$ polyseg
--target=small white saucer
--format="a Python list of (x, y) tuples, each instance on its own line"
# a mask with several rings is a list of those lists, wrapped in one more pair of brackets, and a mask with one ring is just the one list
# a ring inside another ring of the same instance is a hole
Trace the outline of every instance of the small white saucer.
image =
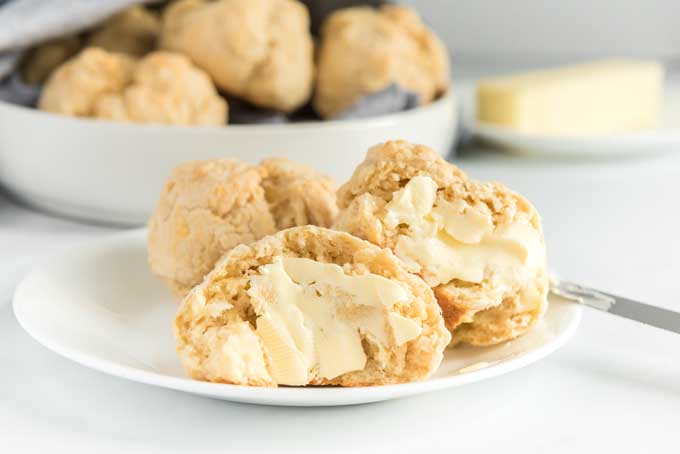
[(468, 126), (473, 137), (489, 144), (518, 153), (540, 156), (571, 157), (578, 159), (589, 158), (609, 158), (656, 153), (674, 153), (680, 146), (680, 82), (667, 83), (665, 87), (658, 126), (651, 129), (600, 135), (542, 135), (519, 132), (511, 128), (482, 123), (475, 120), (475, 103), (476, 81), (468, 80), (460, 84), (459, 96), (464, 109), (461, 120), (463, 124)]
[(539, 155), (570, 156), (582, 158), (587, 157), (595, 157), (599, 158), (626, 155), (675, 152), (680, 145), (680, 129), (658, 129), (646, 131), (624, 133), (609, 135), (577, 136), (558, 136), (527, 134), (507, 128), (492, 125), (477, 123), (474, 127), (474, 136), (482, 141), (517, 152)]
[(561, 347), (575, 333), (581, 318), (581, 309), (578, 305), (553, 298), (544, 320), (528, 334), (503, 345), (487, 348), (464, 347), (448, 350), (439, 371), (428, 381), (398, 385), (356, 388), (258, 388), (194, 381), (186, 376), (175, 354), (171, 324), (178, 304), (163, 285), (149, 272), (146, 260), (145, 229), (120, 234), (80, 247), (34, 271), (17, 287), (13, 302), (15, 315), (23, 328), (40, 343), (59, 354), (88, 367), (130, 380), (225, 400), (258, 404), (304, 406), (348, 405), (393, 399), (484, 380), (523, 367), (544, 357)]

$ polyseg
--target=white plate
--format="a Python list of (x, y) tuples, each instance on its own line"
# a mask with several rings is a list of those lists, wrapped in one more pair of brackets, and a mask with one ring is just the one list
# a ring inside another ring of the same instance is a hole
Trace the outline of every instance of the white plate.
[[(557, 350), (574, 334), (581, 318), (581, 308), (576, 304), (553, 299), (544, 320), (528, 334), (514, 341), (491, 348), (458, 348), (447, 351), (444, 361), (434, 377), (424, 382), (387, 386), (356, 388), (259, 388), (201, 382), (188, 379), (175, 354), (171, 324), (177, 305), (162, 284), (149, 273), (146, 261), (145, 230), (137, 230), (116, 235), (79, 248), (32, 272), (17, 288), (13, 300), (15, 314), (23, 328), (40, 343), (59, 354), (88, 367), (130, 380), (220, 399), (258, 404), (303, 406), (346, 405), (387, 400), (475, 382), (503, 374), (530, 364)], [(488, 363), (487, 367), (477, 368), (481, 363)]]
[(267, 125), (229, 125), (221, 127), (188, 127), (132, 124), (68, 117), (0, 102), (0, 182), (22, 200), (45, 210), (83, 219), (130, 225), (144, 225), (156, 203), (161, 189), (172, 169), (182, 162), (199, 159), (234, 158), (253, 163), (272, 156), (280, 156), (309, 165), (341, 182), (347, 179), (363, 159), (368, 147), (387, 140), (402, 139), (427, 145), (445, 155), (450, 151), (455, 137), (457, 113), (455, 96), (449, 93), (436, 101), (424, 106), (393, 114), (363, 119)]
[(572, 156), (581, 158), (586, 157), (611, 157), (623, 155), (665, 152), (676, 152), (680, 146), (680, 84), (666, 87), (663, 102), (659, 128), (636, 132), (629, 132), (606, 135), (577, 136), (569, 135), (560, 136), (554, 135), (540, 135), (524, 133), (507, 128), (472, 121), (473, 127), (473, 135), (477, 138), (488, 143), (517, 152), (541, 155)]

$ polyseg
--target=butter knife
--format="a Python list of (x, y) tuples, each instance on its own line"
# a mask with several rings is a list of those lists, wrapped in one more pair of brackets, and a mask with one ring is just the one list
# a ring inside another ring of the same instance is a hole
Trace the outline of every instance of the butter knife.
[(555, 280), (551, 285), (551, 293), (566, 299), (606, 312), (676, 333), (680, 333), (680, 313), (670, 310), (650, 305), (600, 291), (562, 280)]

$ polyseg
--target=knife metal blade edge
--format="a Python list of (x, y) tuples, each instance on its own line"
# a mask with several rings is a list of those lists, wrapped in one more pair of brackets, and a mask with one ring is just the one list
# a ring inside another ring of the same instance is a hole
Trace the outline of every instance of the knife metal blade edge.
[(602, 311), (633, 320), (676, 333), (680, 334), (680, 313), (675, 311), (643, 303), (590, 288), (563, 280), (554, 280), (551, 284), (551, 293), (566, 299), (577, 302)]

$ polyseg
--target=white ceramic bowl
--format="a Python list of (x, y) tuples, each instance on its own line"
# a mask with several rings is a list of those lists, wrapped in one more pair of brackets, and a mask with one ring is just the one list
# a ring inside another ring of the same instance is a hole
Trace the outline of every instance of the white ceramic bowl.
[(254, 162), (269, 156), (281, 156), (310, 165), (342, 182), (349, 176), (371, 145), (390, 139), (403, 139), (426, 145), (446, 155), (452, 147), (456, 130), (457, 112), (454, 94), (449, 94), (431, 104), (404, 112), (365, 119), (271, 125), (231, 125), (224, 127), (180, 127), (128, 124), (66, 117), (0, 102), (0, 182), (18, 198), (47, 211), (93, 221), (132, 225), (145, 223), (155, 204), (164, 181), (176, 165), (189, 160), (228, 157)]

